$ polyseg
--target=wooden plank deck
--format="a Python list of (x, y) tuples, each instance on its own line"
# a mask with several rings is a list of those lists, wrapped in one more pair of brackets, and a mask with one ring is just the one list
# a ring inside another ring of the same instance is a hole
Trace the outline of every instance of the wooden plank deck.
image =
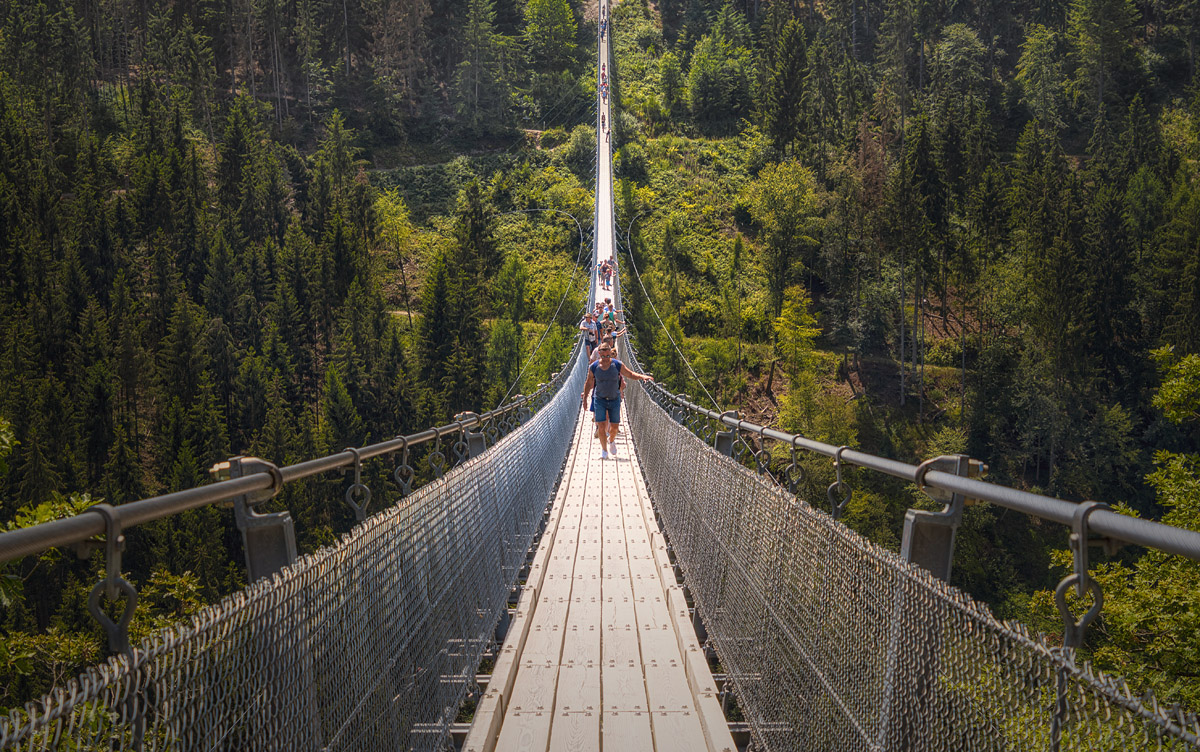
[(627, 428), (618, 436), (618, 457), (601, 461), (590, 411), (580, 417), (566, 470), (507, 639), (463, 749), (467, 752), (566, 750), (704, 750), (732, 752), (736, 749), (721, 712), (715, 687), (689, 619), (681, 588), (675, 583)]

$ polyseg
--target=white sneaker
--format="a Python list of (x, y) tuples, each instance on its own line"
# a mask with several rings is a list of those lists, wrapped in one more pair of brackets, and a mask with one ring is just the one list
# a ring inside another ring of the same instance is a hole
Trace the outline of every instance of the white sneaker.
[(618, 453), (615, 443), (610, 445), (611, 449), (610, 450), (611, 456), (616, 457)]
[(602, 450), (601, 453), (601, 458), (602, 460), (607, 459), (609, 458), (609, 454), (606, 450)]

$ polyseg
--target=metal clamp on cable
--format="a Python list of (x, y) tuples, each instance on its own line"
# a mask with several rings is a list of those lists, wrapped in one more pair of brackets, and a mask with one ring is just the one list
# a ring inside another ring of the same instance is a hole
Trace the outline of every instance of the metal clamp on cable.
[(463, 424), (474, 421), (472, 428), (463, 426), (461, 437), (467, 447), (467, 459), (481, 455), (487, 448), (489, 444), (482, 417), (475, 412), (467, 411), (457, 416)]
[(209, 473), (218, 479), (238, 478), (264, 472), (271, 476), (271, 487), (262, 491), (233, 498), (236, 525), (241, 530), (248, 576), (251, 582), (271, 575), (294, 562), (297, 555), (293, 522), (287, 511), (265, 514), (257, 513), (253, 508), (278, 495), (283, 485), (283, 475), (279, 468), (271, 462), (255, 457), (238, 456), (212, 466)]
[(427, 458), (429, 465), (433, 470), (436, 477), (441, 478), (445, 473), (447, 461), (445, 456), (442, 452), (440, 443), (441, 435), (440, 429), (435, 429), (437, 434), (434, 447)]
[(401, 498), (411, 494), (415, 476), (415, 472), (409, 463), (410, 455), (406, 436), (400, 436), (396, 439), (402, 443), (398, 453), (400, 460), (393, 471), (393, 478), (399, 489)]
[(766, 449), (766, 441), (765, 432), (767, 428), (765, 425), (760, 427), (759, 434), (760, 445), (758, 450), (754, 452), (754, 458), (757, 472), (761, 475), (770, 474), (771, 456), (770, 452)]
[[(107, 634), (110, 653), (127, 655), (132, 663), (132, 649), (129, 639), (128, 628), (135, 610), (138, 597), (136, 589), (121, 575), (121, 559), (125, 544), (119, 512), (116, 508), (106, 503), (100, 503), (86, 510), (100, 515), (104, 518), (106, 526), (105, 553), (106, 561), (106, 576), (94, 586), (88, 598), (88, 608), (93, 617), (101, 624)], [(103, 592), (109, 600), (115, 601), (124, 595), (125, 604), (121, 617), (116, 621), (112, 620), (100, 605), (100, 597)]]
[(945, 490), (928, 487), (925, 476), (931, 471), (945, 472), (965, 477), (971, 475), (974, 469), (983, 466), (965, 455), (944, 455), (922, 462), (914, 472), (913, 481), (924, 494), (945, 507), (939, 511), (909, 509), (906, 513), (901, 548), (901, 558), (923, 567), (939, 579), (949, 582), (952, 567), (954, 543), (967, 500), (960, 495)]
[[(717, 430), (714, 435), (713, 444), (714, 448), (719, 452), (727, 456), (732, 457), (737, 434), (736, 430), (732, 429), (727, 431)], [(725, 425), (725, 420), (727, 416), (731, 416), (740, 423), (740, 417), (737, 410), (730, 410), (721, 413), (718, 419), (719, 423)]]
[(843, 481), (842, 464), (842, 454), (850, 447), (841, 445), (834, 453), (835, 471), (835, 481), (827, 488), (827, 497), (831, 505), (831, 514), (836, 521), (841, 518), (852, 497), (852, 489)]
[(366, 510), (371, 498), (371, 490), (361, 482), (362, 461), (360, 451), (353, 447), (347, 447), (344, 451), (351, 453), (354, 458), (353, 462), (354, 482), (346, 491), (344, 499), (354, 512), (357, 520), (361, 522), (366, 516)]
[(789, 492), (794, 495), (798, 494), (799, 489), (807, 482), (807, 474), (799, 460), (797, 453), (797, 442), (802, 438), (794, 434), (791, 444), (791, 463), (784, 472)]
[(466, 428), (462, 419), (456, 419), (455, 424), (457, 428), (457, 438), (451, 446), (451, 451), (454, 458), (455, 467), (464, 463), (470, 458), (470, 449), (466, 437)]
[[(1055, 591), (1055, 602), (1064, 621), (1063, 648), (1076, 649), (1082, 645), (1087, 629), (1103, 608), (1103, 592), (1098, 582), (1091, 578), (1089, 571), (1088, 545), (1103, 545), (1110, 556), (1121, 544), (1117, 541), (1107, 539), (1089, 540), (1088, 519), (1092, 513), (1100, 509), (1110, 509), (1109, 505), (1095, 501), (1086, 501), (1078, 505), (1073, 514), (1070, 544), (1073, 554), (1074, 571), (1060, 582)], [(1073, 585), (1076, 589), (1076, 594), (1080, 599), (1090, 592), (1093, 598), (1092, 606), (1077, 620), (1072, 614), (1066, 600), (1066, 593)]]

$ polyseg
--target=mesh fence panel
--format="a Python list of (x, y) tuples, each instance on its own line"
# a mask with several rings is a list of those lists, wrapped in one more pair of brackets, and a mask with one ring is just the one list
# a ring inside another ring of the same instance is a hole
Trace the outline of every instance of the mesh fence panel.
[(1200, 748), (1200, 728), (1195, 717), (1131, 696), (1124, 685), (1078, 664), (1016, 624), (997, 621), (986, 607), (856, 534), (827, 515), (710, 448), (658, 406), (638, 383), (627, 390), (631, 427), (654, 502), (714, 647), (748, 717), (757, 750), (1190, 750)]
[(372, 516), (337, 543), (304, 558), (267, 581), (257, 583), (142, 643), (130, 660), (115, 657), (0, 721), (0, 749), (54, 750), (351, 750), (444, 749), (450, 726), (506, 605), (510, 592), (540, 525), (570, 445), (584, 373), (577, 350), (561, 388), (529, 421), (486, 452), (418, 490), (398, 505)]

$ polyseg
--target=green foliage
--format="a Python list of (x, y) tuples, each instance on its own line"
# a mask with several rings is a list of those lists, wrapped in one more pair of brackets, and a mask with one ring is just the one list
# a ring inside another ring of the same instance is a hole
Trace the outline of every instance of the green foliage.
[(1032, 24), (1022, 44), (1022, 53), (1017, 66), (1015, 80), (1022, 88), (1022, 100), (1038, 121), (1052, 128), (1063, 128), (1062, 109), (1066, 83), (1057, 35), (1053, 30), (1039, 24)]
[(592, 177), (596, 148), (596, 132), (594, 126), (580, 125), (572, 130), (570, 138), (566, 146), (561, 153), (561, 159), (566, 166), (578, 179), (582, 183), (587, 182)]
[(11, 423), (0, 417), (0, 479), (4, 478), (8, 474), (9, 470), (7, 459), (11, 454), (17, 443), (13, 431)]
[(560, 70), (570, 63), (575, 47), (576, 26), (573, 12), (567, 0), (529, 0), (525, 7), (525, 19), (524, 38), (533, 65), (538, 68), (547, 68), (551, 70)]
[(495, 10), (493, 0), (469, 0), (461, 36), (463, 57), (456, 70), (455, 85), (459, 112), (469, 133), (488, 132), (503, 122), (510, 95), (509, 80), (505, 74), (503, 50), (506, 42), (495, 30)]
[(783, 370), (793, 382), (812, 367), (814, 341), (820, 333), (816, 320), (809, 311), (811, 300), (806, 290), (798, 286), (792, 286), (785, 291), (782, 309), (774, 324), (775, 332), (775, 346)]
[(801, 253), (805, 248), (816, 245), (821, 222), (818, 215), (817, 186), (811, 171), (796, 162), (786, 162), (766, 167), (755, 181), (748, 186), (743, 197), (749, 207), (750, 214), (764, 238), (763, 263), (767, 276), (772, 315), (778, 317), (782, 312), (785, 290), (791, 283), (801, 262)]
[(1114, 81), (1131, 67), (1132, 37), (1139, 13), (1131, 0), (1072, 0), (1068, 17), (1069, 34), (1077, 67), (1076, 77), (1072, 84), (1075, 97), (1079, 100), (1089, 102), (1099, 111), (1112, 91)]
[(1152, 354), (1163, 376), (1162, 385), (1152, 400), (1153, 406), (1162, 411), (1167, 419), (1178, 424), (1188, 423), (1194, 425), (1200, 424), (1200, 355), (1190, 354), (1183, 357), (1177, 357), (1169, 346), (1154, 351)]

